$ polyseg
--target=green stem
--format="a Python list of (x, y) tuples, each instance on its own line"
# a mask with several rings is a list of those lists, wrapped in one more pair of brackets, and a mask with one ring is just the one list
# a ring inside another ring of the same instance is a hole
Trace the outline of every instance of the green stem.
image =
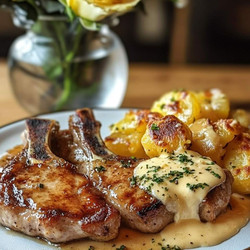
[(53, 39), (53, 48), (55, 52), (52, 58), (48, 58), (43, 66), (43, 68), (46, 73), (47, 77), (50, 81), (56, 85), (58, 85), (58, 81), (63, 77), (62, 88), (62, 92), (55, 104), (54, 110), (59, 110), (65, 108), (65, 104), (69, 101), (71, 97), (73, 92), (76, 88), (77, 83), (77, 79), (79, 76), (78, 68), (79, 68), (77, 61), (75, 64), (74, 60), (76, 56), (79, 51), (79, 46), (82, 40), (83, 28), (80, 23), (72, 23), (71, 25), (72, 32), (71, 36), (64, 34), (67, 34), (68, 25), (59, 21), (53, 21), (50, 23), (48, 23), (43, 26), (42, 23), (37, 23), (36, 27), (34, 27), (34, 32), (44, 34)]
[(64, 80), (63, 91), (61, 95), (59, 100), (57, 102), (55, 108), (56, 111), (62, 109), (65, 104), (66, 103), (67, 103), (70, 97), (72, 89), (72, 83), (70, 71), (70, 66), (69, 64), (67, 71), (66, 69)]
[(63, 57), (63, 59), (65, 58), (67, 54), (67, 50), (64, 37), (63, 38), (63, 34), (60, 29), (59, 30), (56, 22), (54, 25), (53, 23), (55, 33), (56, 35), (56, 37), (59, 43), (59, 45), (61, 49), (61, 53)]
[(73, 43), (72, 50), (71, 50), (65, 55), (64, 64), (64, 75), (63, 90), (62, 94), (60, 98), (57, 102), (55, 108), (55, 110), (59, 110), (63, 108), (65, 104), (69, 101), (70, 97), (71, 97), (72, 91), (76, 86), (76, 79), (78, 74), (75, 73), (78, 67), (75, 65), (71, 65), (75, 63), (73, 61), (78, 51), (82, 36), (82, 32), (81, 31), (82, 28), (79, 23), (76, 29), (76, 36), (73, 37)]

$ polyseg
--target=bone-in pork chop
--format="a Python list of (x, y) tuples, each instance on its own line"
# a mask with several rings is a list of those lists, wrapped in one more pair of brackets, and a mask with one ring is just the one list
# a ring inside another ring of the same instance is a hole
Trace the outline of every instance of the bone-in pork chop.
[(87, 237), (96, 240), (101, 240), (106, 241), (116, 237), (120, 223), (120, 216), (116, 209), (106, 203), (104, 199), (100, 196), (87, 178), (83, 175), (77, 174), (73, 165), (56, 156), (51, 152), (49, 143), (52, 134), (56, 133), (58, 129), (58, 124), (54, 121), (38, 119), (29, 119), (26, 123), (26, 134), (27, 146), (4, 167), (0, 176), (0, 223), (14, 230), (19, 231), (32, 236), (39, 236), (53, 242), (62, 242)]

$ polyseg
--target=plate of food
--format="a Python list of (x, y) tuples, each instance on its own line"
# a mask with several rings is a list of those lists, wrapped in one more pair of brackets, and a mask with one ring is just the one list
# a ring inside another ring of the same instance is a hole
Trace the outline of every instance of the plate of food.
[(153, 103), (150, 109), (139, 110), (117, 109), (112, 110), (83, 108), (77, 110), (47, 114), (12, 123), (0, 129), (0, 151), (1, 155), (0, 170), (0, 245), (2, 250), (15, 249), (140, 249), (187, 249), (191, 248), (208, 249), (247, 249), (250, 245), (249, 237), (250, 223), (249, 174), (250, 150), (249, 117), (246, 111), (240, 110), (231, 113), (228, 98), (219, 90), (213, 89), (206, 91), (196, 92), (184, 90), (176, 90), (165, 94)]

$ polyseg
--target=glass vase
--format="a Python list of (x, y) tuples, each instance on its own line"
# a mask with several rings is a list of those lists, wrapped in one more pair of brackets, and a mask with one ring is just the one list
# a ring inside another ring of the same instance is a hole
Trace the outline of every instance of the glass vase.
[(15, 40), (11, 47), (8, 58), (9, 73), (11, 85), (15, 95), (21, 105), (32, 114), (42, 113), (61, 110), (66, 110), (84, 107), (118, 108), (122, 103), (126, 90), (128, 75), (128, 62), (125, 50), (119, 38), (111, 31), (107, 25), (103, 25), (99, 31), (89, 31), (83, 28), (78, 20), (70, 22), (64, 17), (40, 16), (37, 22), (29, 27), (26, 33)]

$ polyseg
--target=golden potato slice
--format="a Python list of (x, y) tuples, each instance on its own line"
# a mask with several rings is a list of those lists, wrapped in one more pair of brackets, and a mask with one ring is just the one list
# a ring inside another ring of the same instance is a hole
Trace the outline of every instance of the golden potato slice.
[(210, 157), (214, 161), (216, 161), (220, 166), (222, 157), (225, 153), (225, 148), (226, 144), (233, 140), (235, 135), (241, 133), (242, 129), (241, 125), (235, 120), (229, 119), (223, 119), (216, 122), (212, 122), (208, 119), (202, 118), (189, 125), (192, 132), (192, 144), (191, 149), (198, 152), (202, 155)]
[(116, 123), (111, 125), (110, 130), (111, 128), (111, 134), (119, 132), (121, 133), (128, 134), (134, 132), (135, 130), (139, 131), (140, 130), (144, 131), (145, 124), (145, 120), (143, 116), (142, 119), (137, 119), (140, 117), (139, 114), (149, 113), (145, 110), (139, 111), (135, 111), (131, 110), (125, 114), (124, 118), (119, 121)]
[(200, 112), (201, 110), (200, 117), (203, 118), (207, 118), (211, 120), (212, 121), (216, 121), (219, 119), (225, 119), (228, 117), (230, 109), (230, 104), (228, 99), (224, 93), (222, 93), (222, 91), (218, 89), (211, 89), (209, 90), (197, 93), (196, 96), (200, 105)]
[(177, 90), (179, 91), (175, 91), (169, 92), (165, 94), (158, 100), (154, 102), (152, 107), (151, 110), (153, 112), (158, 112), (162, 114), (163, 116), (168, 115), (173, 115), (180, 119), (183, 123), (189, 124), (195, 121), (196, 120), (200, 117), (200, 106), (197, 99), (195, 94), (193, 92), (184, 90)]
[(182, 122), (176, 117), (171, 115), (156, 119), (152, 119), (148, 122), (146, 131), (141, 140), (142, 145), (146, 153), (150, 157), (155, 157), (159, 156), (162, 152), (172, 152), (178, 149), (187, 149), (191, 142), (191, 136), (192, 138), (191, 132), (187, 125)]
[(143, 133), (141, 133), (134, 131), (133, 133), (129, 134), (123, 134), (119, 132), (118, 133), (114, 133), (109, 136), (105, 138), (105, 144), (109, 150), (118, 155), (131, 157), (132, 156), (139, 158), (146, 158), (147, 156), (141, 144), (141, 140)]
[(124, 118), (111, 126), (111, 135), (105, 138), (105, 143), (108, 149), (112, 151), (113, 153), (124, 156), (132, 156), (140, 158), (148, 157), (147, 156), (141, 144), (141, 139), (146, 130), (146, 126), (148, 121), (154, 117), (160, 117), (161, 115), (157, 113), (153, 113), (148, 110), (141, 110), (137, 111), (130, 111), (126, 113)]
[(232, 174), (234, 178), (233, 189), (234, 192), (236, 192), (244, 194), (250, 194), (250, 134), (248, 133), (242, 133), (236, 137), (232, 142), (230, 142), (226, 149), (226, 153), (224, 158), (223, 161), (223, 166), (231, 171)]
[(243, 129), (239, 122), (233, 119), (221, 119), (217, 121), (212, 123), (213, 125), (214, 130), (218, 135), (220, 138), (220, 142), (223, 148), (224, 147), (225, 147), (227, 143), (228, 143), (234, 139), (235, 135), (237, 135), (241, 133)]
[(242, 109), (239, 109), (232, 111), (230, 114), (231, 117), (239, 122), (243, 127), (248, 128), (250, 125), (250, 113), (249, 113), (246, 111)]

